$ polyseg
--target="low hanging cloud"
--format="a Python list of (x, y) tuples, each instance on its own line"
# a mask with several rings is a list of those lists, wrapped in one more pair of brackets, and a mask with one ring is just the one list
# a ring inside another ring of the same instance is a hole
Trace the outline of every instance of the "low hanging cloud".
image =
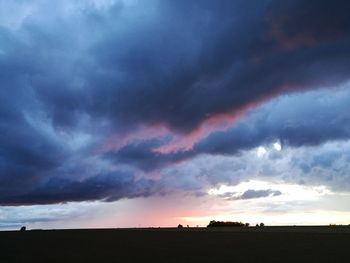
[(350, 138), (350, 107), (348, 102), (350, 98), (349, 83), (343, 87), (331, 90), (326, 89), (295, 94), (287, 96), (282, 96), (269, 103), (250, 111), (247, 115), (239, 120), (226, 130), (213, 132), (206, 137), (200, 140), (190, 150), (180, 150), (167, 153), (163, 153), (153, 150), (161, 145), (166, 144), (169, 140), (157, 139), (137, 141), (104, 155), (110, 160), (120, 164), (127, 164), (148, 171), (155, 170), (190, 159), (202, 154), (223, 155), (232, 155), (264, 145), (278, 142), (282, 147), (292, 147), (315, 146), (326, 142), (346, 140)]
[(242, 193), (228, 192), (227, 192), (223, 194), (219, 194), (218, 196), (225, 199), (226, 200), (244, 200), (261, 198), (277, 196), (282, 195), (282, 191), (268, 189), (260, 190), (248, 189)]
[(350, 128), (348, 120), (350, 119), (349, 108), (350, 91), (348, 83), (342, 89), (330, 91), (326, 89), (318, 92), (311, 92), (281, 97), (272, 102), (265, 105), (252, 112), (247, 116), (233, 125), (233, 127), (225, 131), (217, 132), (212, 133), (206, 138), (198, 142), (194, 147), (194, 151), (207, 153), (230, 154), (234, 154), (241, 150), (254, 148), (278, 140), (282, 146), (292, 146), (296, 147), (318, 145), (328, 141), (337, 140), (345, 140), (350, 138)]
[(53, 178), (46, 181), (44, 179), (31, 189), (26, 189), (25, 191), (19, 192), (6, 193), (0, 196), (0, 205), (20, 205), (43, 204), (65, 203), (75, 201), (90, 201), (101, 200), (109, 202), (118, 200), (124, 198), (146, 197), (157, 193), (161, 193), (162, 189), (151, 180), (142, 179), (135, 181), (133, 176), (127, 173), (113, 173), (115, 174), (101, 175), (97, 175), (80, 181), (58, 178)]
[[(348, 29), (350, 20), (344, 11), (348, 4), (345, 0), (336, 3), (293, 1), (287, 1), (283, 6), (277, 1), (262, 1), (248, 2), (237, 0), (223, 2), (218, 5), (208, 1), (197, 4), (181, 1), (175, 3), (164, 1), (139, 2), (131, 6), (119, 1), (103, 10), (90, 5), (84, 8), (67, 6), (71, 12), (64, 12), (65, 8), (58, 8), (53, 17), (59, 18), (62, 23), (58, 24), (44, 13), (48, 5), (33, 3), (36, 17), (29, 15), (25, 18), (17, 32), (5, 27), (1, 30), (2, 44), (2, 71), (4, 75), (2, 82), (17, 89), (26, 85), (30, 87), (55, 125), (69, 129), (74, 127), (77, 119), (86, 114), (94, 118), (109, 120), (115, 129), (130, 130), (137, 123), (163, 123), (178, 131), (189, 132), (210, 116), (226, 112), (234, 112), (249, 104), (253, 105), (281, 93), (295, 90), (316, 88), (322, 85), (335, 85), (348, 79), (347, 68), (350, 54)], [(283, 32), (284, 38), (274, 31)], [(81, 21), (80, 26), (76, 25), (75, 20)], [(76, 54), (71, 55), (72, 48)]]
[[(38, 204), (90, 200), (114, 200), (162, 192), (153, 180), (137, 181), (139, 171), (150, 173), (191, 159), (201, 154), (226, 155), (236, 154), (275, 140), (296, 147), (321, 144), (327, 141), (349, 139), (348, 90), (329, 98), (335, 87), (347, 83), (350, 64), (350, 18), (347, 13), (349, 5), (347, 1), (283, 1), (222, 1), (218, 4), (211, 1), (150, 1), (62, 1), (55, 3), (40, 1), (2, 2), (0, 12), (0, 174), (0, 205)], [(164, 136), (144, 136), (138, 131), (141, 139), (132, 137), (118, 148), (106, 147), (104, 152), (95, 151), (113, 134), (117, 139), (132, 133), (140, 127), (160, 127), (166, 131)], [(190, 147), (173, 147), (173, 151), (158, 150), (174, 142), (173, 137), (189, 139)], [(321, 88), (329, 89), (320, 93), (308, 93), (299, 101), (303, 92)], [(216, 123), (205, 131), (205, 123)], [(219, 125), (222, 119), (228, 119), (229, 124)], [(285, 97), (297, 91), (300, 95)]]
[(267, 190), (254, 190), (250, 189), (248, 190), (247, 190), (239, 196), (237, 197), (235, 197), (235, 199), (240, 200), (252, 199), (259, 198), (275, 196), (278, 196), (282, 194), (283, 193), (277, 190), (265, 189)]

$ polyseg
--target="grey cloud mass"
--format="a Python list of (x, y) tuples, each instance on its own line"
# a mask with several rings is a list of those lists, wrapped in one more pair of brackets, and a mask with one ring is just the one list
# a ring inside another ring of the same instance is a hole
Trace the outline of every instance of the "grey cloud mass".
[(250, 199), (266, 197), (273, 196), (277, 196), (282, 194), (280, 191), (268, 189), (266, 190), (251, 190), (251, 189), (246, 191), (238, 198), (241, 199)]
[[(349, 79), (350, 57), (350, 22), (348, 1), (273, 1), (158, 1), (129, 1), (1, 1), (0, 20), (0, 205), (42, 204), (90, 200), (115, 200), (150, 195), (161, 192), (167, 180), (138, 179), (139, 172), (150, 173), (183, 162), (189, 162), (197, 155), (236, 154), (276, 140), (284, 146), (303, 147), (335, 140), (348, 140), (350, 136), (349, 119), (349, 88), (337, 92), (336, 86), (345, 85)], [(191, 135), (205, 122), (222, 114), (236, 114), (249, 109), (247, 113), (225, 130), (213, 131), (197, 140), (192, 148), (165, 153), (155, 149), (169, 143), (172, 135), (181, 136)], [(169, 135), (131, 140), (120, 147), (103, 152), (97, 150), (108, 136), (132, 134), (141, 125), (167, 127)], [(325, 167), (334, 161), (330, 156), (320, 157), (314, 162)]]
[(303, 146), (318, 145), (325, 142), (335, 140), (345, 140), (349, 138), (350, 134), (350, 129), (349, 125), (350, 113), (349, 103), (350, 95), (348, 84), (344, 87), (334, 91), (324, 90), (320, 91), (281, 97), (275, 101), (267, 104), (250, 113), (243, 119), (239, 121), (231, 128), (225, 131), (212, 133), (208, 137), (197, 143), (194, 147), (195, 151), (202, 152), (225, 154), (230, 154), (235, 153), (241, 150), (257, 147), (277, 140), (284, 146), (291, 146), (298, 147)]

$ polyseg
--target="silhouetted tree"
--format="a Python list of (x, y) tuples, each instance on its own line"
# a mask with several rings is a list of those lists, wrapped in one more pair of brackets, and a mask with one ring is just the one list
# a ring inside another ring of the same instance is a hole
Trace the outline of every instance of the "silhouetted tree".
[(245, 223), (245, 227), (249, 227), (250, 224), (249, 223)]
[(26, 231), (26, 227), (24, 226), (23, 225), (20, 229), (21, 233), (22, 232)]
[(180, 224), (179, 223), (178, 228), (182, 228), (184, 227)]
[(237, 222), (225, 221), (227, 222), (221, 221), (217, 221), (214, 220), (210, 221), (210, 222), (207, 227), (241, 227), (245, 226), (245, 224), (241, 222)]
[(260, 227), (264, 227), (264, 223), (261, 222), (260, 225)]

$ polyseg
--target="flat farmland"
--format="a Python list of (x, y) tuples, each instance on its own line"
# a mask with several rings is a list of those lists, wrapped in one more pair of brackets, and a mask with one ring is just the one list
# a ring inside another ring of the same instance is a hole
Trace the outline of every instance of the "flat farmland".
[(276, 262), (350, 262), (350, 226), (320, 227), (298, 227), (260, 227), (238, 228), (185, 228), (181, 229), (173, 228), (100, 229), (54, 230), (6, 231), (0, 232), (0, 263), (23, 262), (156, 262)]

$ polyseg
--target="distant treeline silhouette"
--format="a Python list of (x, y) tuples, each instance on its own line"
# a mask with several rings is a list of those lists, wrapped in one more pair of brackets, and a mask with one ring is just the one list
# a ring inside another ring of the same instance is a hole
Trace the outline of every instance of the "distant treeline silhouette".
[(249, 223), (236, 222), (228, 221), (217, 221), (213, 220), (206, 226), (209, 227), (248, 227), (249, 225)]

